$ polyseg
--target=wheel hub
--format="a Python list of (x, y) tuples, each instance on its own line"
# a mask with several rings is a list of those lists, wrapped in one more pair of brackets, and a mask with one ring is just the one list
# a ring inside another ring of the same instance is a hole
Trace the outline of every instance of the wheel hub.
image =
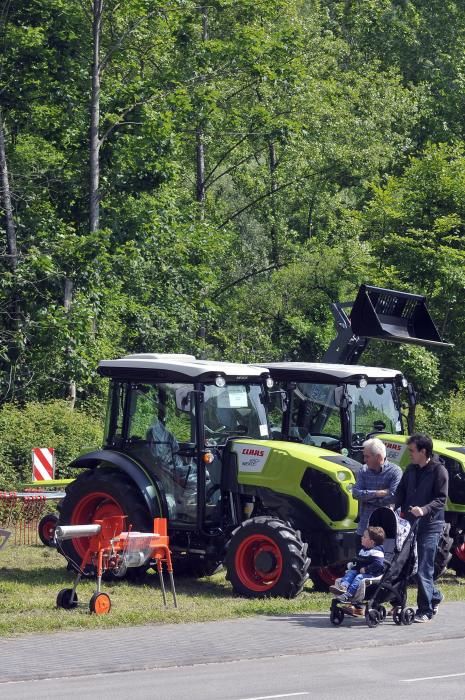
[(273, 552), (265, 550), (261, 550), (256, 554), (254, 562), (256, 571), (263, 575), (268, 574), (276, 569), (277, 563), (276, 557), (274, 556)]

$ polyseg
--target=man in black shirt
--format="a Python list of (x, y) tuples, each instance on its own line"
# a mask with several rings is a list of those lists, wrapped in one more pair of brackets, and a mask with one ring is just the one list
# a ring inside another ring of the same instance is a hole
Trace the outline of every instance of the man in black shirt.
[(395, 506), (401, 508), (401, 512), (411, 523), (418, 521), (417, 536), (418, 560), (418, 584), (416, 622), (429, 622), (436, 613), (443, 596), (434, 583), (434, 563), (436, 550), (444, 525), (444, 509), (448, 492), (448, 473), (443, 464), (433, 458), (433, 442), (427, 435), (415, 434), (408, 439), (407, 443), (411, 461), (404, 473), (395, 494)]

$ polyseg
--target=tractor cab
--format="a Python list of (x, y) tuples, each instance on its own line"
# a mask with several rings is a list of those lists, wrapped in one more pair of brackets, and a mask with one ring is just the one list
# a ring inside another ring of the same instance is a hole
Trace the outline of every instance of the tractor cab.
[(272, 377), (286, 393), (287, 399), (281, 414), (277, 405), (269, 414), (275, 418), (271, 428), (273, 437), (314, 445), (345, 454), (360, 461), (364, 440), (377, 433), (403, 434), (405, 419), (401, 411), (401, 392), (407, 382), (399, 371), (389, 369), (324, 363), (282, 362), (266, 364)]
[(262, 440), (269, 437), (266, 407), (266, 382), (271, 383), (268, 370), (233, 363), (196, 360), (193, 356), (144, 354), (100, 363), (99, 372), (111, 379), (103, 449), (116, 450), (137, 461), (160, 486), (163, 507), (172, 527), (202, 528), (220, 522), (222, 518), (221, 488), (223, 475), (223, 459), (235, 437)]

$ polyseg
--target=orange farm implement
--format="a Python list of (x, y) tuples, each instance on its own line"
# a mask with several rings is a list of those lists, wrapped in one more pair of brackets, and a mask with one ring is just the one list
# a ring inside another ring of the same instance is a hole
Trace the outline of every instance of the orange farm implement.
[(71, 560), (71, 564), (78, 569), (73, 588), (62, 589), (58, 594), (56, 603), (58, 608), (71, 609), (77, 607), (78, 601), (76, 587), (90, 564), (97, 572), (97, 588), (89, 603), (89, 610), (98, 615), (110, 613), (111, 601), (109, 595), (101, 590), (102, 575), (107, 572), (118, 578), (123, 576), (130, 567), (140, 567), (148, 563), (156, 568), (159, 575), (164, 604), (167, 604), (163, 573), (163, 564), (165, 564), (169, 575), (174, 604), (177, 608), (177, 603), (167, 528), (166, 518), (154, 518), (154, 533), (147, 533), (131, 531), (124, 531), (126, 516), (111, 516), (87, 525), (56, 526), (55, 534), (58, 549), (64, 540), (86, 538), (88, 542), (86, 553), (79, 567)]

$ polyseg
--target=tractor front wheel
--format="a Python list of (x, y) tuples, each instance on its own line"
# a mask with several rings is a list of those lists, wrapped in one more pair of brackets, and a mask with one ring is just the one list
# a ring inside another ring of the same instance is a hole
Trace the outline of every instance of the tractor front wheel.
[(300, 534), (289, 525), (279, 519), (269, 516), (263, 516), (250, 519), (242, 523), (233, 533), (227, 547), (226, 563), (227, 577), (236, 593), (253, 598), (262, 598), (267, 596), (292, 598), (300, 593), (308, 576), (307, 572), (310, 562), (307, 553), (307, 544), (302, 541)]

